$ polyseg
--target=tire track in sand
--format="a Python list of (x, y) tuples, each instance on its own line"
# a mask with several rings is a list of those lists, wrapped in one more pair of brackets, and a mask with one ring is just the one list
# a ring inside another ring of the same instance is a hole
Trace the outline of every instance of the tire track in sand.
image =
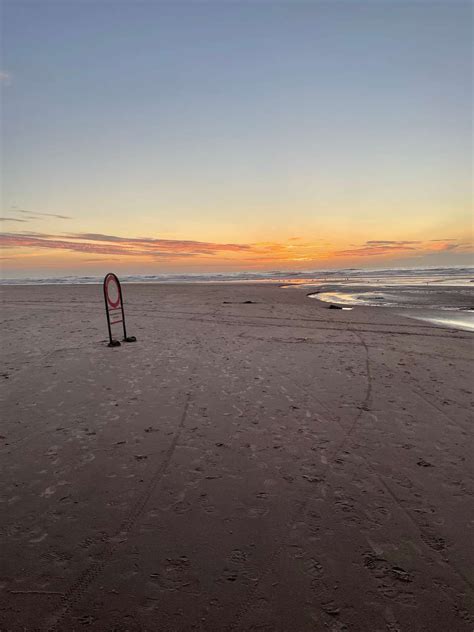
[[(293, 527), (298, 521), (304, 513), (308, 504), (312, 497), (312, 493), (308, 492), (295, 512), (286, 527), (272, 553), (263, 568), (249, 594), (240, 607), (234, 617), (226, 627), (225, 630), (229, 632), (239, 629), (242, 620), (254, 606), (259, 587), (264, 579), (272, 569), (275, 561), (286, 546), (289, 535)], [(325, 465), (326, 472), (330, 465), (336, 458), (350, 436), (354, 431), (363, 414), (368, 410), (371, 399), (372, 389), (372, 376), (370, 367), (369, 352), (367, 344), (360, 334), (356, 331), (349, 329), (360, 340), (360, 346), (365, 350), (366, 370), (366, 376), (367, 384), (364, 398), (359, 411), (349, 429), (345, 431), (342, 439), (336, 446), (331, 456)], [(305, 396), (307, 396), (306, 389), (300, 387)], [(335, 420), (341, 428), (340, 423)]]
[(187, 392), (183, 409), (179, 423), (173, 438), (166, 452), (163, 460), (153, 474), (146, 488), (134, 503), (127, 515), (118, 528), (107, 540), (101, 553), (88, 567), (65, 593), (60, 607), (49, 619), (44, 628), (48, 632), (53, 632), (64, 629), (60, 625), (63, 619), (71, 609), (84, 595), (93, 582), (98, 578), (107, 563), (113, 556), (122, 540), (132, 529), (145, 508), (153, 492), (166, 473), (183, 430), (187, 416), (191, 398), (191, 392)]
[[(241, 604), (234, 617), (224, 629), (228, 632), (234, 632), (239, 629), (242, 621), (246, 615), (254, 609), (259, 588), (265, 578), (272, 570), (275, 561), (286, 546), (289, 534), (294, 525), (304, 513), (312, 494), (308, 494), (303, 500), (291, 519), (269, 559), (268, 559), (246, 599)], [(423, 538), (424, 530), (418, 523), (389, 486), (384, 478), (374, 468), (365, 455), (361, 455), (367, 466), (369, 471), (374, 474), (378, 481), (389, 494), (396, 505), (418, 531), (428, 550), (432, 559), (450, 568), (472, 592), (473, 586), (472, 581), (454, 564), (439, 556), (440, 551), (434, 551)], [(339, 421), (333, 417), (334, 422), (339, 425), (344, 434), (326, 464), (326, 470), (338, 455), (355, 430), (364, 412), (369, 411), (372, 394), (372, 384), (373, 380), (370, 366), (369, 347), (358, 330), (348, 329), (356, 335), (365, 351), (367, 385), (365, 395), (359, 411), (348, 430), (344, 430)], [(293, 382), (306, 397), (308, 396), (307, 389)], [(320, 406), (330, 412), (324, 404), (316, 399)]]

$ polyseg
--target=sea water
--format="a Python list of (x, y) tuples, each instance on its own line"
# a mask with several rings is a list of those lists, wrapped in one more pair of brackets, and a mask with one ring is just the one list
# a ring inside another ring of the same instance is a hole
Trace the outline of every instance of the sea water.
[[(474, 331), (474, 267), (421, 267), (417, 268), (387, 268), (372, 270), (354, 268), (333, 270), (287, 271), (283, 270), (250, 272), (175, 274), (120, 275), (121, 282), (126, 283), (277, 283), (283, 288), (307, 286), (316, 290), (310, 297), (348, 307), (364, 306), (395, 307), (401, 314), (452, 328)], [(100, 284), (104, 278), (97, 276), (62, 276), (46, 278), (33, 277), (20, 279), (0, 279), (0, 285), (55, 285)]]

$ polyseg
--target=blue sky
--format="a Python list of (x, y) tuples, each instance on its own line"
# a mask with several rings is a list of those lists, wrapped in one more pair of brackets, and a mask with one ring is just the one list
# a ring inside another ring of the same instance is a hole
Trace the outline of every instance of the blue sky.
[[(8, 233), (35, 232), (47, 239), (89, 233), (126, 237), (245, 244), (286, 244), (297, 237), (307, 245), (287, 265), (314, 265), (336, 252), (363, 247), (368, 240), (412, 241), (453, 240), (461, 245), (444, 253), (424, 251), (415, 255), (424, 262), (465, 263), (472, 222), (470, 213), (471, 45), (470, 3), (457, 2), (76, 2), (14, 1), (3, 2), (2, 106), (3, 140), (3, 215)], [(77, 250), (37, 248), (22, 241), (13, 254), (28, 254), (33, 265), (70, 269), (82, 266)], [(272, 266), (272, 259), (228, 260), (217, 252), (204, 261), (198, 257), (178, 261), (159, 259), (169, 270)], [(149, 266), (138, 257), (135, 265)], [(50, 215), (68, 215), (67, 221)]]

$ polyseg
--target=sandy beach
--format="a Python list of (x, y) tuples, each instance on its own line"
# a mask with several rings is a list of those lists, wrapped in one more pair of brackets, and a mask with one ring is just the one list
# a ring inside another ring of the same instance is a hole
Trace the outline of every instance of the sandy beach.
[(137, 342), (108, 349), (103, 299), (100, 286), (14, 286), (2, 288), (2, 341), (0, 455), (2, 477), (1, 506), (0, 631), (190, 631), (473, 632), (474, 507), (472, 424), (474, 335), (400, 317), (389, 309), (363, 307), (341, 312), (306, 296), (308, 288), (283, 289), (271, 284), (185, 285), (124, 285), (128, 333), (137, 337)]

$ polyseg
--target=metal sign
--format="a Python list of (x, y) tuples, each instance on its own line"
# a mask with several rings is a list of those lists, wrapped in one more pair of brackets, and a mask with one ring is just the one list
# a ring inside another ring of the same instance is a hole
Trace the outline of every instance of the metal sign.
[(136, 341), (136, 336), (127, 336), (126, 329), (125, 318), (122, 293), (120, 281), (114, 273), (109, 273), (104, 277), (103, 288), (109, 337), (109, 347), (121, 346), (120, 342), (112, 337), (112, 330), (111, 326), (117, 324), (122, 323), (123, 329), (123, 342), (132, 342)]

